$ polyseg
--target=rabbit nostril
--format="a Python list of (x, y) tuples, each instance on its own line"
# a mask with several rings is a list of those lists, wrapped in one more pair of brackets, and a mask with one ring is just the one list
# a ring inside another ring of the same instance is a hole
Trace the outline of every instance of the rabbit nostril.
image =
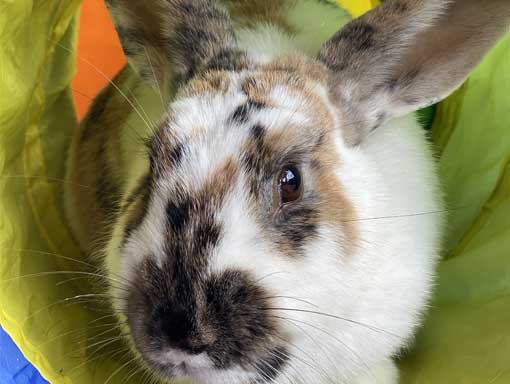
[(156, 328), (156, 335), (151, 335), (165, 341), (166, 345), (194, 355), (205, 352), (209, 346), (209, 339), (202, 334), (201, 327), (197, 324), (196, 317), (191, 309), (188, 311), (182, 307), (174, 307), (166, 306), (159, 309), (155, 316), (156, 324), (160, 324)]
[(157, 311), (156, 316), (156, 323), (159, 323), (159, 327), (160, 337), (163, 337), (169, 344), (174, 345), (182, 344), (185, 340), (189, 338), (192, 331), (192, 314), (180, 308), (174, 308), (164, 307)]

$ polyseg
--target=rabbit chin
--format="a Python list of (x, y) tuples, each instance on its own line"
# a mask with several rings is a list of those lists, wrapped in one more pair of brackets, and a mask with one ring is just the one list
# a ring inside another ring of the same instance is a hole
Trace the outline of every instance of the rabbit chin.
[(155, 370), (163, 379), (169, 381), (174, 384), (188, 384), (192, 383), (203, 384), (223, 384), (227, 383), (246, 384), (257, 382), (263, 382), (258, 375), (246, 371), (241, 368), (218, 369), (211, 366), (196, 366), (183, 362), (171, 368), (160, 368)]

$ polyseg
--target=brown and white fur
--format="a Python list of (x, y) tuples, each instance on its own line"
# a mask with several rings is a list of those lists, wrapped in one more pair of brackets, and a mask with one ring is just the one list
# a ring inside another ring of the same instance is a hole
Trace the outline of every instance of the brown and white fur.
[[(399, 377), (391, 358), (410, 343), (430, 293), (439, 249), (442, 220), (440, 194), (430, 147), (412, 112), (440, 100), (455, 90), (508, 27), (510, 12), (509, 0), (393, 0), (339, 29), (346, 21), (344, 13), (323, 0), (249, 0), (225, 2), (225, 9), (214, 0), (106, 0), (130, 63), (98, 97), (74, 138), (69, 157), (66, 202), (70, 225), (81, 247), (95, 258), (114, 283), (108, 289), (120, 321), (125, 322), (134, 354), (163, 381), (190, 377), (200, 383), (396, 383)], [(278, 176), (291, 167), (300, 174), (302, 185), (299, 197), (284, 205)], [(309, 25), (298, 18), (310, 14)]]

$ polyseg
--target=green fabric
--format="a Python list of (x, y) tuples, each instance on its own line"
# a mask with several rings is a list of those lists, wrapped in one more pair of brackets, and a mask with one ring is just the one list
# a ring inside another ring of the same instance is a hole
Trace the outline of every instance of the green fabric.
[[(82, 258), (67, 229), (62, 211), (62, 182), (65, 158), (70, 136), (76, 124), (70, 89), (70, 83), (75, 71), (76, 17), (80, 0), (0, 0), (0, 324), (13, 338), (28, 358), (50, 382), (72, 384), (104, 383), (112, 373), (119, 372), (109, 383), (121, 383), (128, 375), (125, 369), (118, 371), (124, 362), (122, 354), (110, 358), (94, 351), (98, 339), (91, 338), (98, 314), (60, 300), (67, 297), (91, 292), (84, 279), (58, 284), (76, 275), (50, 275), (19, 277), (45, 271), (80, 269), (80, 264), (66, 258)], [(439, 268), (439, 283), (430, 312), (413, 348), (401, 360), (403, 383), (506, 383), (510, 380), (510, 247), (510, 44), (506, 37), (457, 93), (439, 105), (431, 132), (438, 149), (440, 169), (451, 214), (445, 237), (447, 245), (445, 257)], [(434, 109), (424, 113), (430, 123), (434, 115)]]
[[(66, 270), (77, 270), (81, 265), (66, 258), (80, 258), (81, 256), (66, 227), (62, 211), (62, 180), (64, 173), (64, 162), (71, 132), (77, 126), (70, 87), (75, 68), (76, 19), (80, 0), (0, 0), (0, 324), (9, 333), (28, 359), (38, 368), (44, 377), (53, 383), (80, 384), (103, 383), (117, 364), (104, 357), (84, 366), (78, 366), (90, 357), (89, 324), (97, 317), (97, 313), (90, 313), (80, 306), (58, 301), (77, 294), (90, 292), (83, 279), (57, 285), (61, 281), (71, 278), (76, 275), (48, 275), (20, 278), (18, 277), (45, 271)], [(72, 329), (80, 332), (71, 335)], [(67, 333), (69, 337), (57, 337)]]
[(444, 383), (510, 383), (510, 88), (510, 40), (508, 35), (490, 54), (459, 91), (439, 105), (432, 133), (440, 156), (440, 172), (450, 213), (445, 239), (446, 245), (444, 259), (439, 268), (438, 288), (424, 327), (419, 334), (412, 350), (402, 361), (403, 383), (423, 384)]

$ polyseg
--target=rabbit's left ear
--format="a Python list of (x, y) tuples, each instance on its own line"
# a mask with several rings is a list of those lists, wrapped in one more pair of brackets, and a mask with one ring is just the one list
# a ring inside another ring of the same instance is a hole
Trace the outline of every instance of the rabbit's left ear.
[(332, 72), (331, 95), (342, 113), (346, 139), (352, 145), (359, 144), (368, 133), (388, 120), (430, 105), (441, 100), (458, 88), (484, 56), (510, 26), (510, 0), (386, 0), (384, 4), (350, 23), (331, 38), (320, 51), (319, 58)]

